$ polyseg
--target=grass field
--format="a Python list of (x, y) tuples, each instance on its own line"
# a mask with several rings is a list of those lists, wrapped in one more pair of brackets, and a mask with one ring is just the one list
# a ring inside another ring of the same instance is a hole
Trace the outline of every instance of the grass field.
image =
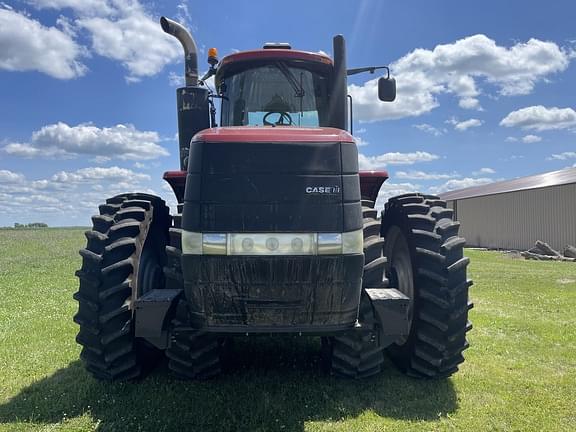
[(386, 372), (375, 378), (357, 382), (330, 377), (321, 372), (317, 341), (300, 338), (282, 340), (270, 338), (239, 339), (233, 348), (236, 361), (220, 378), (207, 382), (181, 382), (170, 377), (164, 364), (139, 382), (119, 384), (98, 383), (85, 372), (78, 360), (79, 348), (74, 339), (78, 327), (71, 321), (78, 304), (71, 298), (78, 285), (74, 273), (81, 263), (77, 250), (85, 244), (81, 229), (45, 229), (18, 231), (0, 231), (0, 431), (50, 430), (55, 431), (125, 430), (130, 431), (333, 431), (436, 431), (576, 431), (576, 267), (574, 263), (530, 262), (515, 260), (494, 252), (466, 251), (472, 260), (470, 271), (475, 283), (471, 292), (476, 307), (470, 312), (474, 327), (469, 336), (472, 347), (465, 352), (467, 360), (452, 379), (441, 381), (419, 381), (403, 377), (390, 364)]

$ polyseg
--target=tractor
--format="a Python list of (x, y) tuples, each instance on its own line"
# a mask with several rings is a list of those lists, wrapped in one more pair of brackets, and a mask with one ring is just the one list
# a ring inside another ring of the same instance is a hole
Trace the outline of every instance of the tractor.
[[(396, 83), (387, 67), (347, 68), (344, 36), (333, 37), (333, 59), (322, 53), (296, 50), (286, 43), (266, 43), (262, 49), (233, 53), (219, 60), (215, 49), (208, 50), (208, 73), (198, 76), (197, 46), (191, 34), (180, 24), (162, 16), (161, 28), (181, 42), (185, 53), (185, 86), (176, 89), (180, 169), (163, 174), (178, 200), (177, 214), (172, 215), (163, 199), (146, 193), (126, 193), (107, 199), (92, 220), (93, 227), (86, 232), (87, 244), (80, 252), (79, 289), (74, 296), (80, 305), (74, 320), (80, 326), (76, 340), (82, 347), (80, 356), (86, 369), (97, 379), (111, 381), (136, 379), (164, 354), (170, 370), (182, 379), (207, 379), (221, 373), (225, 343), (235, 336), (294, 335), (321, 337), (321, 354), (331, 374), (353, 378), (370, 377), (382, 371), (386, 354), (407, 375), (423, 378), (445, 378), (457, 371), (467, 344), (469, 300), (468, 259), (463, 255), (464, 239), (458, 236), (459, 223), (453, 220), (453, 211), (437, 196), (415, 193), (389, 198), (380, 216), (375, 205), (382, 183), (389, 177), (386, 171), (359, 172), (358, 151), (352, 133), (352, 99), (347, 92), (347, 76), (386, 68), (387, 73), (378, 79), (378, 99), (391, 103), (396, 97)], [(220, 99), (219, 119), (214, 103)], [(214, 91), (206, 82), (214, 77)]]

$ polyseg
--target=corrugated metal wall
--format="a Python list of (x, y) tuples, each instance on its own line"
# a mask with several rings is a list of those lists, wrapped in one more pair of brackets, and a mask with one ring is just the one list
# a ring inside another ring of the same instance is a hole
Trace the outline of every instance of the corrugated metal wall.
[(467, 246), (525, 250), (531, 248), (536, 240), (543, 240), (561, 252), (566, 244), (576, 245), (576, 183), (537, 189), (462, 199), (448, 203), (449, 207), (456, 208), (457, 218), (461, 223), (461, 235), (467, 239)]

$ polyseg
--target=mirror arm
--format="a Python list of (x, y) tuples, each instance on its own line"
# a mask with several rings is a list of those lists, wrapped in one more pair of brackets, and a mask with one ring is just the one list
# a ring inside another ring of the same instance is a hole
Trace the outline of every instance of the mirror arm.
[(387, 72), (386, 80), (390, 78), (390, 70), (388, 66), (369, 66), (371, 67), (366, 67), (349, 69), (347, 70), (347, 74), (348, 76), (366, 72), (368, 72), (372, 74), (377, 70), (381, 69), (385, 69)]

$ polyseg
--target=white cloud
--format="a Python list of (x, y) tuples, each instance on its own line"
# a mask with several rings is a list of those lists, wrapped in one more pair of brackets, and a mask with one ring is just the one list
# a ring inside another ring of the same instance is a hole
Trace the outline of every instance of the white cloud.
[[(28, 0), (29, 4), (41, 9), (47, 8), (56, 10), (69, 9), (74, 13), (76, 19), (69, 26), (69, 33), (86, 33), (90, 39), (92, 50), (99, 55), (120, 62), (128, 72), (126, 78), (127, 82), (135, 82), (158, 73), (168, 64), (173, 63), (183, 58), (183, 52), (178, 41), (171, 36), (164, 33), (157, 20), (150, 15), (142, 4), (136, 0), (127, 1), (117, 0)], [(177, 6), (181, 18), (189, 17), (185, 2)]]
[(58, 10), (63, 9), (70, 9), (82, 14), (91, 15), (107, 15), (112, 13), (115, 11), (108, 0), (26, 0), (27, 3), (39, 9), (54, 9)]
[(92, 161), (98, 164), (103, 164), (110, 161), (111, 159), (110, 157), (104, 156), (97, 156), (93, 158)]
[[(98, 205), (103, 203), (105, 199), (120, 193), (137, 191), (146, 193), (157, 194), (149, 185), (151, 176), (130, 169), (114, 166), (109, 168), (97, 167), (87, 167), (72, 171), (60, 171), (47, 178), (34, 180), (26, 178), (22, 175), (5, 170), (0, 170), (0, 179), (8, 179), (8, 182), (0, 181), (0, 220), (11, 225), (15, 222), (31, 222), (39, 220), (46, 222), (68, 225), (74, 224), (83, 225), (89, 223), (90, 215), (97, 211)], [(51, 214), (45, 218), (39, 219), (45, 212)]]
[(452, 124), (456, 130), (461, 131), (461, 132), (473, 127), (478, 127), (482, 125), (484, 121), (474, 118), (463, 121), (459, 121), (454, 118), (453, 118), (445, 122), (451, 124)]
[(502, 96), (530, 94), (537, 82), (544, 80), (551, 74), (563, 71), (567, 68), (572, 54), (564, 50), (554, 43), (533, 39), (525, 43), (518, 43), (509, 48), (497, 45), (495, 41), (481, 34), (458, 40), (454, 43), (436, 46), (433, 50), (417, 49), (391, 64), (391, 69), (397, 80), (397, 100), (393, 103), (381, 103), (377, 97), (377, 79), (370, 80), (360, 86), (353, 84), (349, 86), (349, 92), (354, 99), (356, 118), (362, 121), (374, 121), (420, 115), (429, 112), (439, 105), (437, 96), (444, 93), (451, 93), (458, 97), (460, 106), (467, 109), (482, 109), (477, 98), (480, 94), (477, 85), (479, 80), (484, 80), (496, 86)]
[(387, 153), (375, 156), (367, 156), (363, 154), (359, 153), (359, 165), (361, 170), (374, 170), (382, 168), (388, 165), (410, 165), (421, 162), (427, 162), (439, 159), (439, 156), (421, 151), (406, 153), (395, 152)]
[(439, 186), (435, 186), (428, 189), (432, 194), (437, 194), (449, 191), (455, 190), (492, 183), (494, 180), (487, 178), (468, 178), (456, 179), (449, 180), (445, 183)]
[(169, 85), (175, 87), (181, 87), (185, 85), (185, 79), (183, 75), (171, 71), (170, 73), (169, 71), (168, 77)]
[(576, 152), (562, 152), (564, 153), (556, 154), (552, 154), (549, 158), (548, 156), (547, 160), (561, 160), (576, 159)]
[(483, 110), (480, 104), (478, 99), (470, 97), (464, 97), (459, 100), (459, 106), (464, 109), (475, 109), (481, 111)]
[(362, 134), (367, 132), (367, 129), (365, 128), (360, 128), (354, 132), (356, 133), (354, 134)]
[(474, 127), (478, 127), (482, 125), (484, 121), (477, 119), (468, 119), (470, 120), (463, 121), (455, 125), (455, 129), (459, 130), (460, 131), (464, 131), (470, 128)]
[(399, 171), (395, 173), (394, 177), (401, 179), (418, 180), (433, 180), (450, 179), (459, 177), (458, 173), (445, 174), (433, 173), (429, 173), (422, 171), (411, 171), (407, 172)]
[(509, 113), (500, 123), (501, 126), (510, 127), (519, 127), (526, 130), (535, 130), (539, 131), (570, 128), (576, 125), (576, 111), (571, 108), (560, 108), (554, 107), (548, 108), (541, 105), (528, 107)]
[(518, 140), (518, 138), (510, 136), (505, 139), (506, 142), (517, 142)]
[(412, 126), (416, 128), (418, 128), (417, 129), (435, 136), (439, 136), (443, 134), (445, 132), (431, 125), (424, 123), (421, 124), (416, 124)]
[(382, 210), (385, 204), (389, 198), (400, 195), (419, 191), (419, 186), (415, 184), (409, 183), (393, 183), (386, 181), (382, 186), (379, 192), (376, 202), (375, 206), (378, 210)]
[(14, 11), (0, 6), (0, 69), (11, 71), (37, 71), (58, 79), (71, 79), (84, 75), (88, 68), (79, 60), (85, 54), (85, 50), (73, 40), (68, 33), (55, 27), (46, 27), (37, 21)]
[(72, 172), (61, 171), (53, 175), (51, 179), (54, 182), (64, 183), (68, 184), (89, 183), (97, 181), (116, 181), (130, 184), (145, 180), (150, 180), (150, 175), (138, 173), (128, 169), (115, 166), (110, 168), (96, 167), (83, 168)]
[(472, 76), (466, 75), (456, 74), (447, 81), (448, 90), (459, 97), (459, 106), (464, 109), (471, 109), (482, 110), (480, 103), (477, 97), (481, 93), (476, 89), (476, 84)]
[(354, 138), (357, 146), (360, 147), (361, 147), (369, 145), (369, 143), (365, 140), (359, 136), (355, 136)]
[(189, 28), (192, 26), (191, 21), (192, 23), (192, 18), (186, 1), (180, 1), (180, 3), (176, 6), (178, 11), (176, 16), (175, 19), (182, 24)]
[(22, 174), (13, 172), (8, 170), (0, 170), (0, 183), (18, 183), (24, 180), (24, 176)]
[(83, 124), (75, 126), (70, 126), (65, 123), (60, 123), (48, 125), (33, 133), (29, 143), (10, 143), (2, 149), (7, 153), (15, 156), (28, 157), (74, 157), (81, 154), (121, 159), (140, 160), (154, 159), (159, 157), (168, 155), (167, 151), (159, 145), (160, 137), (156, 132), (148, 131), (139, 131), (131, 124), (100, 128), (90, 124)]
[(522, 142), (527, 143), (534, 143), (542, 141), (542, 138), (538, 136), (534, 135), (527, 135), (522, 138)]
[(482, 168), (477, 171), (475, 171), (472, 173), (474, 176), (495, 174), (497, 172), (493, 169), (488, 167), (483, 167), (485, 168)]
[(117, 3), (117, 14), (113, 16), (80, 18), (77, 23), (80, 28), (87, 30), (90, 34), (92, 42), (92, 48), (97, 54), (120, 62), (130, 72), (126, 78), (130, 82), (138, 81), (142, 78), (157, 74), (168, 64), (174, 62), (183, 56), (182, 49), (174, 38), (164, 33), (158, 23), (146, 14), (142, 6), (135, 1), (121, 6)]
[(45, 198), (37, 198), (46, 202), (56, 200), (72, 198), (69, 192), (89, 184), (93, 190), (115, 190), (127, 185), (133, 186), (152, 179), (149, 175), (133, 171), (129, 169), (114, 166), (109, 168), (97, 167), (82, 168), (75, 171), (59, 171), (47, 179), (29, 180), (24, 175), (5, 170), (0, 170), (0, 194), (11, 194), (15, 202), (24, 202), (23, 198), (14, 198), (23, 193), (26, 197), (41, 196)]

